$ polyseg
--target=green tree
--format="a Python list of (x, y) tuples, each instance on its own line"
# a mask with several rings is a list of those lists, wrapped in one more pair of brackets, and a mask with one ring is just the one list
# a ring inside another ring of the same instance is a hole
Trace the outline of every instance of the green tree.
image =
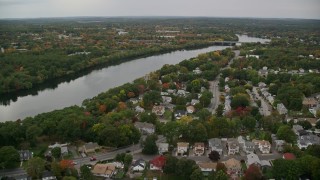
[(177, 158), (169, 154), (167, 155), (166, 156), (166, 162), (163, 168), (164, 173), (168, 174), (172, 174), (176, 172), (175, 171), (178, 160)]
[(12, 146), (4, 146), (0, 148), (0, 165), (1, 169), (9, 169), (18, 167), (20, 160), (20, 156), (17, 150)]
[(194, 168), (196, 165), (195, 161), (188, 159), (184, 158), (180, 158), (182, 159), (179, 159), (176, 165), (176, 166), (175, 174), (178, 176), (182, 177), (184, 179), (190, 179), (190, 177), (193, 172)]
[(89, 180), (95, 180), (95, 178), (92, 173), (90, 169), (89, 170), (88, 166), (84, 165), (80, 167), (81, 177), (82, 179)]
[(202, 92), (202, 96), (200, 98), (200, 104), (204, 107), (208, 107), (210, 105), (211, 101), (211, 100), (213, 96), (212, 92), (211, 92), (207, 90), (206, 90)]
[(150, 155), (157, 154), (158, 150), (156, 143), (157, 137), (154, 135), (149, 135), (151, 136), (147, 136), (146, 141), (145, 139), (144, 146), (142, 152), (144, 154)]
[(305, 154), (311, 155), (316, 157), (319, 158), (320, 158), (320, 145), (316, 144), (315, 144), (308, 146), (305, 152)]
[(61, 148), (60, 147), (56, 147), (52, 149), (51, 152), (53, 157), (57, 159), (59, 159), (61, 156)]
[(247, 95), (243, 94), (238, 94), (234, 96), (233, 97), (231, 101), (231, 104), (230, 104), (233, 110), (234, 109), (235, 109), (239, 107), (245, 107), (249, 106), (249, 100)]
[(51, 170), (54, 175), (59, 179), (60, 179), (62, 175), (62, 171), (60, 166), (59, 163), (58, 163), (55, 161), (51, 163)]
[(203, 180), (204, 178), (204, 176), (202, 172), (199, 168), (196, 168), (192, 173), (190, 177), (190, 180)]
[(31, 125), (33, 126), (28, 127), (26, 131), (26, 137), (32, 144), (36, 142), (35, 141), (36, 137), (40, 136), (42, 133), (42, 128), (40, 128), (40, 127), (36, 125)]
[(125, 172), (127, 172), (132, 162), (133, 158), (134, 157), (130, 154), (125, 154), (124, 159), (123, 163), (124, 161), (124, 165), (125, 167), (124, 166)]
[(280, 126), (277, 132), (277, 137), (280, 139), (284, 140), (289, 143), (295, 143), (296, 139), (296, 135), (295, 134), (291, 129), (290, 127), (286, 125), (281, 125), (283, 126)]
[(250, 116), (246, 116), (244, 117), (243, 117), (242, 121), (242, 125), (247, 129), (250, 131), (253, 131), (256, 125), (256, 119), (254, 117)]
[(209, 159), (211, 159), (211, 160), (216, 162), (219, 161), (220, 157), (220, 154), (216, 151), (211, 151), (209, 155)]
[(308, 121), (299, 121), (298, 124), (302, 126), (305, 130), (308, 130), (312, 128), (312, 126), (310, 122)]
[(35, 157), (31, 159), (28, 162), (26, 172), (27, 170), (28, 175), (36, 179), (42, 178), (41, 177), (43, 172), (45, 168), (45, 161), (42, 159), (38, 157)]
[(145, 122), (149, 123), (156, 124), (157, 116), (155, 113), (151, 113), (143, 112), (145, 113), (141, 113), (140, 116), (140, 120), (141, 122)]
[(208, 109), (202, 109), (196, 113), (196, 116), (198, 116), (200, 120), (205, 121), (209, 120), (209, 119), (211, 116), (211, 114)]
[(214, 175), (214, 176), (213, 180), (228, 180), (229, 178), (226, 173), (221, 170), (217, 171)]

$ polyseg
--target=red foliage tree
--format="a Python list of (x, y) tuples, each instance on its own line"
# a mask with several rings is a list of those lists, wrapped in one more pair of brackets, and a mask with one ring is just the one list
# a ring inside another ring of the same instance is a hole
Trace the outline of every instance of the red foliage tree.
[(245, 174), (244, 176), (246, 180), (258, 180), (263, 178), (261, 177), (263, 177), (259, 167), (253, 164), (252, 163), (246, 171), (245, 170)]

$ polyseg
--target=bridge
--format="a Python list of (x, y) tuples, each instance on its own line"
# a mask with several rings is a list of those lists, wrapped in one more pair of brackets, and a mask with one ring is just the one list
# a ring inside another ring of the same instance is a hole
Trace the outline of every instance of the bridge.
[(210, 42), (214, 45), (221, 46), (235, 46), (237, 42), (238, 43), (240, 42), (237, 41), (214, 41)]

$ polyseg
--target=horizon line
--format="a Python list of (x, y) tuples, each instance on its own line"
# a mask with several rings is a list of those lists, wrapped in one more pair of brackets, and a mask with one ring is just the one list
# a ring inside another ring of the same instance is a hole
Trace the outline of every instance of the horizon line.
[(319, 19), (311, 18), (307, 18), (287, 17), (253, 17), (241, 16), (237, 17), (231, 16), (168, 16), (148, 15), (138, 16), (130, 15), (126, 15), (124, 16), (61, 16), (41, 17), (26, 17), (4, 18), (0, 18), (0, 20), (11, 20), (36, 19), (54, 19), (73, 18), (216, 18), (235, 19), (266, 19), (283, 20), (287, 19), (296, 20), (320, 20), (320, 17)]

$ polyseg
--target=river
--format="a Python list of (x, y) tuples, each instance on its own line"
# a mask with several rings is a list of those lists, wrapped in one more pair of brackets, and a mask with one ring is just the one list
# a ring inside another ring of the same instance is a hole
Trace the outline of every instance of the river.
[[(194, 50), (186, 50), (176, 51), (160, 55), (151, 56), (146, 58), (141, 58), (120, 64), (121, 65), (110, 66), (99, 70), (95, 70), (86, 75), (67, 82), (60, 83), (56, 87), (47, 88), (32, 95), (18, 97), (5, 105), (0, 105), (0, 122), (10, 121), (20, 119), (31, 116), (31, 117), (41, 113), (63, 108), (74, 105), (80, 105), (84, 99), (92, 98), (102, 92), (104, 92), (111, 88), (119, 86), (125, 83), (130, 82), (151, 72), (160, 69), (165, 64), (176, 64), (184, 60), (197, 56), (198, 54), (216, 50), (221, 50), (227, 48), (226, 46), (211, 46), (211, 47)], [(245, 35), (238, 36), (239, 38), (239, 42), (259, 42), (263, 43), (269, 40), (259, 38), (249, 37)]]

